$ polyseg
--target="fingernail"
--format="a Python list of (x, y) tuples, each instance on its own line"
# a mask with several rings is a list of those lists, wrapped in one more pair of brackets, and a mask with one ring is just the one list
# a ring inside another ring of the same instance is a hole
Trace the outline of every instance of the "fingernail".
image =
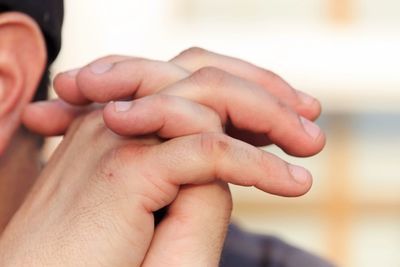
[(95, 63), (90, 65), (90, 70), (95, 74), (102, 74), (108, 71), (112, 68), (113, 64), (107, 63)]
[(307, 183), (310, 179), (311, 175), (307, 170), (302, 167), (295, 165), (289, 164), (288, 167), (290, 173), (294, 180), (296, 180), (298, 183), (303, 184)]
[(299, 91), (297, 91), (297, 95), (298, 95), (303, 104), (309, 105), (313, 103), (315, 100), (316, 99), (311, 96), (303, 92)]
[(71, 77), (75, 77), (79, 72), (81, 68), (75, 68), (77, 69), (73, 69), (66, 72), (67, 75)]
[(133, 102), (131, 101), (117, 101), (115, 102), (114, 103), (114, 107), (116, 112), (125, 112), (129, 110), (132, 106)]
[(303, 126), (303, 127), (308, 134), (308, 135), (314, 139), (315, 139), (320, 135), (321, 131), (319, 127), (317, 125), (305, 118), (300, 116), (300, 120)]

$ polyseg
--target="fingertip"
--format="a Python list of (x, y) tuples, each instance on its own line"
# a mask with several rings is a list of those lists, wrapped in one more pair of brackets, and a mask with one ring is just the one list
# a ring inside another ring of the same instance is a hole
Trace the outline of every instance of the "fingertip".
[(83, 112), (86, 110), (84, 108), (76, 107), (70, 105), (58, 99), (56, 100), (35, 102), (28, 105), (25, 109), (23, 113), (22, 120), (25, 126), (32, 131), (45, 136), (55, 136), (64, 134), (73, 120)]
[(321, 132), (311, 145), (310, 148), (310, 150), (303, 156), (307, 157), (316, 155), (321, 152), (324, 148), (326, 143), (326, 137), (325, 133), (321, 131)]
[(133, 106), (133, 101), (111, 101), (105, 105), (103, 112), (103, 116), (107, 118), (108, 119), (119, 119), (123, 118), (128, 115), (130, 110)]
[(285, 146), (283, 146), (284, 151), (291, 155), (297, 156), (304, 157), (312, 156), (317, 154), (324, 148), (325, 144), (325, 135), (321, 128), (317, 124), (306, 118), (302, 116), (299, 116), (299, 120), (302, 128), (297, 135), (293, 132), (294, 135), (292, 141)]
[(312, 176), (310, 172), (306, 169), (300, 166), (291, 164), (288, 164), (288, 169), (291, 176), (295, 182), (299, 185), (299, 189), (294, 194), (294, 196), (298, 196), (303, 195), (309, 191), (312, 185)]
[[(151, 107), (155, 104), (144, 99), (140, 99), (133, 101), (112, 101), (107, 104), (103, 111), (103, 119), (108, 128), (119, 135), (126, 136), (143, 135), (156, 132), (159, 130), (162, 125), (163, 119), (163, 113), (158, 110), (156, 113)], [(140, 108), (134, 108), (140, 106)]]
[(311, 190), (313, 182), (312, 175), (307, 181), (306, 183), (302, 184), (298, 184), (297, 181), (295, 181), (293, 182), (293, 186), (288, 189), (286, 189), (286, 192), (284, 192), (277, 195), (279, 195), (285, 197), (300, 197), (306, 194)]
[(281, 173), (281, 180), (282, 184), (269, 191), (276, 195), (284, 197), (298, 197), (306, 194), (311, 189), (313, 182), (313, 178), (310, 172), (306, 169), (301, 166), (291, 164), (287, 163), (287, 169), (286, 173)]
[[(117, 101), (117, 102), (111, 101), (105, 107), (103, 111), (103, 118), (104, 122), (108, 128), (118, 134), (125, 135), (127, 134), (128, 129), (132, 125), (126, 125), (126, 123), (124, 123), (124, 117), (128, 115), (126, 115), (128, 110), (126, 107), (130, 106), (133, 104), (129, 102), (131, 101)], [(126, 103), (116, 103), (118, 102), (125, 102)], [(123, 109), (124, 111), (120, 110)]]
[(294, 180), (300, 184), (305, 184), (310, 178), (310, 173), (305, 169), (303, 167), (291, 164), (289, 164), (288, 167), (290, 173)]
[(319, 117), (322, 112), (322, 106), (320, 101), (316, 99), (315, 100), (311, 106), (312, 106), (312, 110), (315, 111), (311, 114), (310, 115), (310, 119), (314, 121)]
[(324, 147), (326, 142), (326, 138), (325, 134), (319, 126), (315, 123), (303, 118), (301, 118), (302, 123), (305, 130), (310, 140), (308, 143), (309, 145), (304, 147), (308, 147), (305, 156), (311, 156), (319, 153)]
[(113, 120), (115, 116), (115, 108), (114, 101), (112, 101), (105, 105), (105, 106), (103, 110), (103, 118), (106, 124)]
[(38, 134), (46, 136), (50, 136), (57, 135), (58, 129), (55, 129), (54, 124), (47, 122), (53, 121), (50, 114), (54, 114), (50, 105), (45, 101), (39, 101), (41, 102), (30, 103), (24, 110), (22, 117), (22, 122), (26, 128)]
[(278, 144), (279, 147), (286, 153), (293, 156), (298, 157), (308, 157), (313, 156), (321, 152), (325, 146), (326, 140), (325, 134), (321, 131), (317, 138), (313, 139), (308, 136), (295, 140), (295, 142), (290, 144)]
[(309, 137), (314, 141), (318, 139), (322, 133), (322, 131), (319, 126), (304, 117), (300, 116), (300, 120), (303, 127), (303, 128)]
[(302, 92), (298, 91), (299, 99), (299, 103), (296, 108), (300, 115), (312, 121), (315, 121), (320, 115), (322, 111), (322, 107), (320, 101), (317, 99), (306, 94)]
[(55, 78), (53, 83), (55, 91), (60, 98), (69, 103), (75, 105), (86, 105), (90, 103), (89, 99), (85, 97), (85, 96), (77, 85), (77, 78), (81, 69), (73, 69), (75, 70), (68, 71), (61, 73), (57, 74)]

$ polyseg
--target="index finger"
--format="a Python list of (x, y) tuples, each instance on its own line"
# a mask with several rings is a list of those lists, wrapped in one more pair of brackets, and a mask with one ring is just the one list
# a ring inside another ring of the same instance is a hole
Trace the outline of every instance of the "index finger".
[(184, 51), (172, 59), (170, 61), (186, 69), (191, 72), (194, 72), (205, 67), (215, 67), (260, 85), (267, 91), (274, 96), (279, 99), (284, 103), (292, 108), (301, 115), (311, 120), (315, 120), (321, 113), (321, 107), (319, 101), (305, 93), (295, 89), (287, 82), (274, 72), (260, 67), (240, 59), (219, 54), (201, 48), (193, 47)]

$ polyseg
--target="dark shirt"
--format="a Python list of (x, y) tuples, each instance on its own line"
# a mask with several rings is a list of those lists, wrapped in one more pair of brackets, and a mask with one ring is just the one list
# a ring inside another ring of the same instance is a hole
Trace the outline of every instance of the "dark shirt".
[(224, 247), (221, 259), (220, 267), (333, 267), (335, 266), (318, 257), (300, 249), (292, 246), (277, 238), (276, 237), (253, 234), (243, 231), (234, 225), (230, 225)]

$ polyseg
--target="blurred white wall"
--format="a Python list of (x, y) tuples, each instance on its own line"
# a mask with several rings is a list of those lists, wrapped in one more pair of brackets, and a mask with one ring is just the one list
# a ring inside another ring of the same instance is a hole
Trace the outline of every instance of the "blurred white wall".
[(193, 46), (200, 46), (221, 52), (241, 57), (277, 72), (286, 78), (298, 88), (311, 92), (325, 101), (326, 110), (362, 110), (367, 106), (369, 110), (398, 110), (400, 77), (398, 73), (400, 66), (400, 21), (391, 14), (400, 7), (397, 1), (354, 1), (360, 3), (354, 14), (354, 22), (346, 27), (336, 25), (327, 19), (328, 2), (335, 0), (279, 1), (223, 1), (199, 0), (185, 1), (181, 0), (167, 1), (160, 0), (134, 1), (117, 0), (112, 2), (101, 0), (66, 0), (66, 18), (64, 30), (64, 47), (56, 66), (57, 70), (82, 65), (96, 57), (113, 53), (135, 55), (153, 58), (168, 59), (183, 49)]
[(63, 48), (54, 68), (54, 73), (81, 66), (100, 56), (111, 54), (125, 54), (167, 60), (188, 47), (199, 46), (215, 51), (243, 58), (278, 73), (297, 88), (313, 94), (322, 100), (325, 112), (320, 122), (328, 133), (328, 144), (325, 151), (313, 159), (291, 159), (276, 149), (271, 150), (292, 162), (304, 164), (314, 173), (315, 180), (313, 190), (306, 196), (296, 200), (271, 197), (248, 188), (234, 188), (235, 205), (234, 218), (248, 229), (278, 235), (293, 243), (335, 260), (343, 266), (375, 266), (400, 267), (400, 257), (396, 250), (400, 244), (400, 203), (398, 166), (400, 145), (400, 127), (390, 127), (400, 123), (400, 51), (400, 0), (307, 0), (302, 1), (284, 0), (169, 0), (124, 1), (86, 0), (66, 0), (66, 16), (63, 37)]

